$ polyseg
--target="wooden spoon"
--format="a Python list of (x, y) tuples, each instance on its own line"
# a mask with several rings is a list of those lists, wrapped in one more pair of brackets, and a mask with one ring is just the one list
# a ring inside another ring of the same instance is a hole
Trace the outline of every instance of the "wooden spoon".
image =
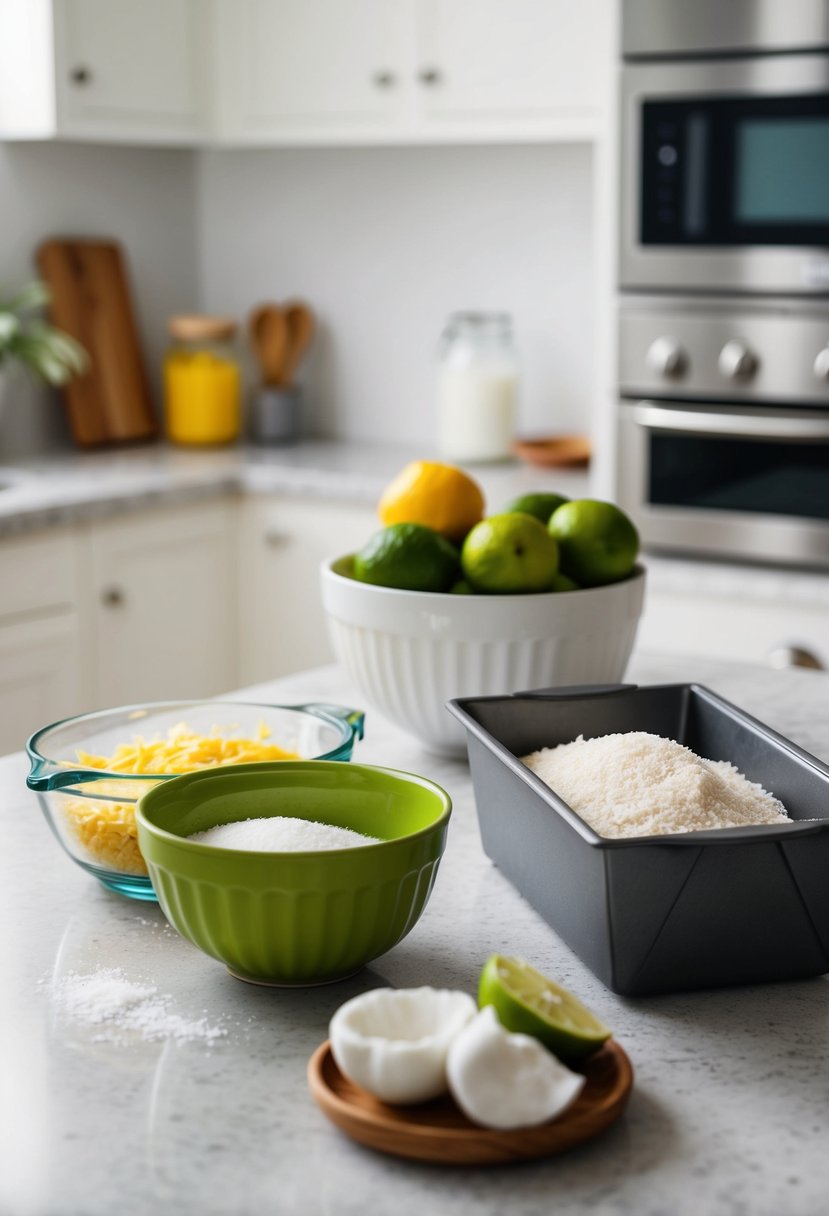
[(290, 337), (287, 311), (276, 304), (263, 304), (253, 311), (249, 320), (249, 333), (251, 344), (261, 365), (264, 384), (276, 386), (284, 383), (284, 370), (290, 347)]
[(315, 329), (315, 318), (310, 308), (299, 300), (287, 303), (285, 307), (288, 336), (288, 350), (283, 362), (281, 384), (291, 385), (297, 369), (314, 335)]

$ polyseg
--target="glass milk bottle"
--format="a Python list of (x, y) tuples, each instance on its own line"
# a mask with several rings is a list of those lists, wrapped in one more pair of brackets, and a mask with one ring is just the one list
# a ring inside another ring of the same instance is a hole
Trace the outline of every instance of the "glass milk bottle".
[(511, 457), (514, 436), (518, 381), (517, 358), (512, 338), (511, 318), (505, 313), (459, 312), (451, 315), (441, 339), (438, 374), (438, 421), (437, 444), (439, 455), (448, 460), (463, 462), (482, 462), (502, 460)]

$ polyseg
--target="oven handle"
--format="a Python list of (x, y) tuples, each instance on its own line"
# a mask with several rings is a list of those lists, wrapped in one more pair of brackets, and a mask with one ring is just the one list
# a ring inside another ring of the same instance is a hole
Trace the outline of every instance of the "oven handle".
[(777, 414), (736, 413), (718, 409), (706, 410), (666, 407), (653, 402), (643, 401), (629, 408), (629, 415), (636, 424), (646, 429), (677, 431), (688, 433), (726, 435), (737, 437), (797, 441), (817, 440), (829, 443), (829, 420), (814, 417), (803, 413)]

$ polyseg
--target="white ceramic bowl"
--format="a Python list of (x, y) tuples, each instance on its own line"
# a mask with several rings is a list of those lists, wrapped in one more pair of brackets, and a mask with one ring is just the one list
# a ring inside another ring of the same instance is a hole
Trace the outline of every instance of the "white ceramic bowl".
[(350, 577), (351, 556), (324, 562), (321, 571), (323, 605), (333, 650), (367, 703), (440, 755), (459, 755), (465, 753), (464, 732), (444, 707), (454, 697), (500, 695), (532, 688), (618, 682), (623, 676), (633, 646), (644, 599), (645, 571), (640, 565), (628, 579), (602, 587), (569, 592), (516, 595), (461, 595), (404, 591), (362, 583)]

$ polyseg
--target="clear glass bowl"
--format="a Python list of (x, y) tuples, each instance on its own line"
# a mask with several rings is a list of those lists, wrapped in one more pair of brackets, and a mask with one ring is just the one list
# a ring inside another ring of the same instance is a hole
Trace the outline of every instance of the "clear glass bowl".
[(48, 824), (69, 856), (108, 888), (140, 900), (157, 900), (138, 846), (134, 807), (139, 798), (155, 784), (180, 774), (172, 772), (154, 775), (117, 773), (79, 762), (78, 752), (110, 757), (120, 745), (131, 743), (138, 736), (149, 739), (166, 737), (170, 729), (181, 724), (200, 735), (218, 734), (222, 738), (258, 739), (263, 726), (268, 732), (267, 742), (304, 759), (350, 761), (355, 740), (363, 737), (363, 712), (329, 704), (283, 706), (225, 701), (148, 703), (78, 716), (41, 728), (26, 744), (31, 766), (26, 785), (35, 792)]

